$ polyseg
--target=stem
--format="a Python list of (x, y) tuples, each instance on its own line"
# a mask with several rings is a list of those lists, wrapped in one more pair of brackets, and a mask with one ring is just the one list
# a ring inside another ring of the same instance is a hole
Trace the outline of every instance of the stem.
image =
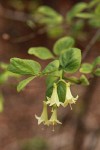
[(74, 83), (76, 84), (80, 84), (80, 81), (79, 80), (71, 79), (73, 78), (64, 77), (64, 79)]
[(25, 22), (26, 24), (27, 20), (31, 20), (34, 21), (32, 16), (29, 14), (24, 12), (16, 11), (15, 9), (15, 11), (8, 9), (4, 8), (1, 3), (0, 5), (0, 15), (1, 17), (5, 17), (5, 18), (17, 21), (24, 22)]
[(78, 149), (80, 150), (82, 147), (83, 142), (86, 135), (86, 129), (84, 123), (84, 119), (87, 114), (88, 111), (91, 103), (91, 100), (95, 91), (97, 83), (98, 83), (98, 78), (94, 77), (96, 78), (93, 78), (93, 79), (90, 86), (88, 87), (86, 92), (83, 98), (84, 102), (83, 100), (83, 106), (84, 110), (83, 108), (84, 112), (83, 110), (82, 112), (80, 108), (80, 113), (78, 115), (76, 119), (76, 124), (77, 122), (76, 127), (75, 135), (74, 144), (74, 150), (78, 150)]
[(62, 80), (63, 74), (63, 70), (60, 70), (60, 80)]
[(90, 41), (86, 48), (85, 49), (84, 54), (83, 52), (83, 57), (82, 61), (84, 61), (84, 60), (87, 56), (90, 51), (91, 51), (91, 47), (95, 44), (100, 35), (100, 29), (98, 29), (93, 37)]

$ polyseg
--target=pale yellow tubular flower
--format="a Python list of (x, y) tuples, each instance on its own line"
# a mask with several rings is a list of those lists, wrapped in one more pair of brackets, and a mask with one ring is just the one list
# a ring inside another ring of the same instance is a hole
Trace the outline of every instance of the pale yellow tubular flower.
[(49, 124), (49, 125), (53, 125), (53, 126), (58, 124), (62, 124), (57, 118), (57, 107), (56, 107), (54, 108), (53, 108), (51, 117), (49, 121), (48, 120)]
[(42, 123), (45, 124), (48, 122), (48, 118), (47, 105), (45, 101), (43, 101), (43, 110), (41, 116), (39, 118), (36, 114), (35, 117), (38, 121), (38, 125)]
[(48, 99), (47, 104), (49, 104), (49, 106), (51, 106), (55, 105), (59, 107), (59, 106), (63, 104), (59, 101), (59, 98), (57, 92), (57, 85), (54, 83), (53, 91), (51, 97), (49, 98), (48, 96), (47, 99)]
[(74, 98), (71, 93), (70, 87), (70, 83), (66, 83), (66, 96), (65, 101), (63, 105), (65, 107), (69, 104), (72, 111), (72, 109), (71, 104), (75, 104), (77, 99), (78, 99), (78, 95)]

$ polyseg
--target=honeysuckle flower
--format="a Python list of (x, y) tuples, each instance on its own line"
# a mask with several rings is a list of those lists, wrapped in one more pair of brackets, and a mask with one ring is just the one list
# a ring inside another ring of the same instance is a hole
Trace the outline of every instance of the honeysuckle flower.
[(42, 123), (45, 124), (48, 122), (48, 116), (47, 109), (47, 105), (45, 101), (43, 101), (43, 110), (41, 116), (39, 118), (36, 114), (35, 117), (38, 121), (38, 125)]
[(48, 96), (47, 99), (48, 99), (47, 104), (49, 104), (49, 106), (55, 105), (59, 107), (59, 106), (63, 104), (59, 101), (59, 98), (57, 92), (57, 85), (54, 83), (53, 91), (51, 97), (49, 98)]
[(56, 107), (52, 109), (52, 114), (50, 120), (48, 122), (49, 125), (53, 125), (53, 126), (57, 124), (62, 124), (57, 118), (57, 107)]
[(65, 101), (63, 105), (65, 107), (69, 104), (71, 109), (72, 109), (71, 104), (75, 104), (77, 99), (78, 99), (78, 95), (74, 98), (71, 93), (70, 87), (70, 83), (66, 83), (66, 96)]

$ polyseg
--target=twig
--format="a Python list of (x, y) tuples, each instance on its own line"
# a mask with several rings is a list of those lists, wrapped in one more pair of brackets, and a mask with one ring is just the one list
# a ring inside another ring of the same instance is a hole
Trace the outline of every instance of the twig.
[[(83, 108), (84, 106), (84, 111), (81, 115), (80, 113), (77, 119), (77, 125), (76, 129), (75, 138), (74, 142), (75, 150), (80, 149), (81, 149), (85, 134), (85, 130), (86, 131), (84, 127), (83, 118), (87, 113), (88, 109), (90, 105), (91, 100), (95, 87), (96, 87), (97, 79), (98, 78), (94, 77), (91, 82), (91, 84), (88, 88), (83, 98), (83, 99), (87, 101), (84, 101), (84, 105)], [(86, 48), (84, 54), (83, 52), (83, 57), (82, 61), (84, 61), (84, 60), (87, 56), (90, 51), (91, 51), (91, 47), (95, 44), (100, 35), (100, 29), (98, 30), (97, 30), (95, 34), (91, 40), (90, 41)]]
[(83, 54), (82, 61), (84, 61), (84, 60), (87, 56), (90, 51), (91, 51), (91, 47), (95, 44), (100, 35), (100, 29), (98, 29), (93, 37), (90, 41), (86, 48), (85, 49), (84, 53)]
[(4, 8), (0, 3), (0, 15), (1, 17), (5, 17), (5, 18), (17, 21), (23, 22), (27, 22), (27, 20), (31, 20), (34, 21), (33, 17), (29, 14), (24, 12), (19, 11), (15, 11), (8, 9)]
[(91, 102), (92, 97), (94, 93), (96, 85), (98, 82), (98, 78), (94, 77), (92, 81), (91, 80), (91, 84), (88, 88), (83, 98), (84, 99), (83, 103), (84, 101), (83, 105), (84, 111), (80, 112), (80, 113), (77, 118), (76, 123), (77, 121), (76, 134), (75, 132), (74, 146), (74, 150), (78, 150), (79, 149), (80, 150), (82, 148), (82, 144), (84, 139), (84, 137), (86, 133), (85, 131), (87, 130), (85, 129), (83, 119), (87, 113)]
[(98, 138), (99, 140), (100, 134), (100, 129), (96, 129), (93, 133), (90, 140), (87, 150), (95, 150), (97, 145), (98, 145), (99, 141)]
[(12, 39), (11, 42), (15, 43), (19, 43), (28, 41), (32, 39), (37, 35), (35, 34), (39, 35), (38, 34), (40, 35), (44, 33), (45, 33), (46, 29), (45, 27), (43, 28), (39, 28), (41, 29), (36, 30), (36, 32), (32, 31), (32, 33), (30, 33), (30, 34), (19, 37)]
[(35, 34), (33, 32), (31, 33), (30, 34), (19, 37), (15, 38), (10, 41), (13, 43), (19, 43), (28, 41), (35, 37)]

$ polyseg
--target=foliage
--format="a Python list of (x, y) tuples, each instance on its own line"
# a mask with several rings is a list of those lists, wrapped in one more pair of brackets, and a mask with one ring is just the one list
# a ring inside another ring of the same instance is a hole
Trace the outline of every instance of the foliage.
[(39, 137), (37, 137), (35, 138), (26, 140), (25, 139), (23, 143), (21, 143), (21, 150), (48, 150), (49, 149), (48, 145), (44, 139)]
[[(78, 99), (78, 95), (75, 97), (72, 96), (70, 86), (73, 84), (89, 85), (89, 81), (85, 74), (91, 74), (91, 76), (99, 76), (100, 74), (100, 67), (99, 69), (100, 61), (100, 56), (95, 59), (92, 64), (86, 63), (81, 63), (82, 56), (81, 55), (81, 50), (78, 48), (74, 48), (75, 40), (71, 37), (63, 37), (56, 41), (53, 47), (53, 52), (52, 52), (48, 49), (44, 47), (31, 47), (28, 51), (29, 54), (39, 58), (40, 59), (51, 59), (50, 63), (42, 70), (41, 69), (41, 65), (37, 62), (33, 60), (22, 59), (18, 58), (11, 58), (10, 63), (8, 67), (8, 71), (18, 74), (22, 75), (26, 75), (27, 78), (25, 80), (21, 81), (17, 87), (18, 92), (24, 89), (27, 84), (35, 78), (40, 77), (46, 76), (46, 85), (47, 87), (45, 100), (43, 103), (43, 111), (40, 117), (36, 116), (37, 121), (38, 119), (38, 124), (42, 123), (42, 122), (46, 125), (51, 125), (61, 124), (57, 118), (57, 108), (61, 106), (65, 107), (69, 104), (71, 108), (72, 109), (71, 105), (76, 103), (77, 99)], [(48, 121), (47, 107), (50, 106), (52, 110), (52, 114), (50, 119)], [(77, 72), (79, 71), (84, 74), (80, 74), (80, 78), (78, 78), (73, 74)], [(67, 77), (68, 73), (71, 76)]]
[(81, 2), (77, 4), (68, 12), (67, 17), (66, 17), (68, 22), (73, 22), (73, 18), (76, 18), (74, 17), (82, 19), (87, 19), (89, 24), (93, 26), (94, 27), (100, 27), (100, 1), (98, 0), (92, 0), (92, 1), (87, 4), (88, 3), (82, 2)]
[[(20, 76), (15, 74), (11, 72), (10, 72), (7, 70), (8, 64), (1, 62), (0, 63), (0, 85), (5, 84), (9, 78), (10, 77), (15, 77), (16, 78)], [(2, 92), (0, 92), (0, 112), (4, 111), (3, 110), (4, 105), (3, 107), (4, 104), (4, 98)]]
[[(45, 77), (46, 83), (46, 94), (43, 103), (43, 110), (41, 116), (39, 117), (35, 115), (39, 125), (42, 123), (47, 126), (51, 125), (62, 124), (57, 118), (57, 111), (60, 106), (65, 107), (69, 105), (73, 109), (71, 105), (77, 103), (78, 95), (74, 97), (71, 92), (71, 86), (76, 84), (78, 85), (82, 85), (86, 86), (90, 84), (89, 79), (95, 76), (100, 76), (100, 55), (94, 61), (90, 63), (86, 62), (82, 62), (82, 53), (79, 48), (75, 47), (75, 43), (74, 34), (75, 33), (77, 37), (84, 27), (86, 22), (89, 26), (96, 28), (100, 27), (100, 0), (93, 0), (88, 3), (82, 2), (76, 4), (64, 17), (58, 12), (48, 6), (40, 6), (35, 10), (31, 12), (30, 19), (26, 21), (28, 25), (33, 28), (33, 26), (43, 30), (39, 31), (46, 32), (49, 36), (54, 37), (62, 37), (56, 41), (53, 46), (53, 51), (41, 46), (37, 47), (33, 47), (29, 48), (28, 53), (29, 54), (34, 56), (45, 61), (45, 60), (49, 60), (49, 62), (43, 70), (40, 63), (36, 61), (28, 59), (15, 58), (11, 58), (8, 66), (5, 64), (0, 64), (3, 71), (0, 75), (0, 83), (6, 82), (9, 76), (13, 76), (17, 74), (26, 76), (26, 79), (20, 82), (17, 87), (17, 91), (19, 92), (25, 88), (31, 81), (37, 78)], [(17, 5), (21, 4), (18, 8), (22, 10), (24, 5), (22, 0), (17, 1), (15, 0)], [(3, 100), (1, 95), (0, 97), (0, 111), (2, 111), (3, 105)], [(50, 107), (52, 115), (48, 120), (48, 106)], [(68, 33), (66, 33), (66, 29), (70, 29)], [(73, 37), (69, 36), (72, 31)], [(75, 76), (78, 72), (80, 76)], [(68, 36), (62, 36), (69, 34)], [(15, 7), (15, 5), (11, 4)], [(8, 67), (8, 72), (7, 70)]]
[[(71, 10), (70, 10), (64, 15), (67, 17), (62, 16), (59, 12), (56, 11), (52, 8), (48, 6), (39, 6), (33, 14), (33, 20), (28, 21), (31, 22), (30, 25), (31, 26), (33, 26), (33, 22), (37, 27), (37, 25), (42, 27), (44, 32), (45, 32), (51, 37), (59, 37), (64, 35), (66, 31), (66, 28), (70, 30), (69, 31), (67, 34), (71, 34), (73, 36), (80, 34), (81, 35), (83, 29), (86, 23), (90, 26), (95, 28), (99, 28), (100, 26), (100, 1), (98, 0), (93, 0), (88, 3), (84, 2), (80, 2), (73, 6)], [(77, 36), (76, 37), (77, 39)]]
[(0, 112), (4, 111), (3, 110), (3, 107), (4, 99), (2, 94), (0, 92)]

